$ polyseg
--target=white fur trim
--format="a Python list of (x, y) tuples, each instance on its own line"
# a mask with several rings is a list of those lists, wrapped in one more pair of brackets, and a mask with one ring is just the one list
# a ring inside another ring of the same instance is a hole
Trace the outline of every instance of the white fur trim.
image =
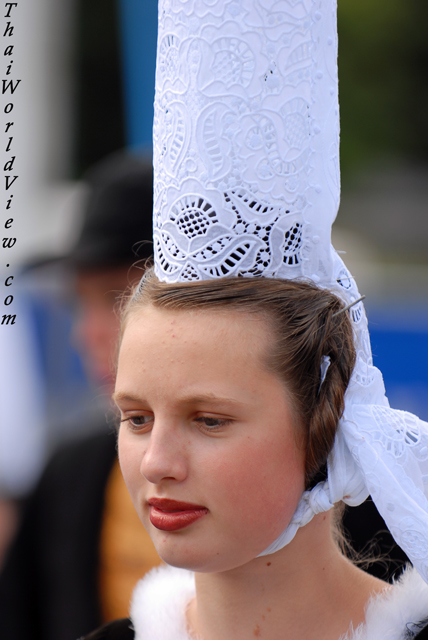
[(194, 574), (189, 571), (168, 566), (161, 566), (154, 569), (147, 574), (143, 580), (139, 581), (133, 593), (130, 612), (135, 632), (135, 640), (190, 640), (186, 628), (186, 620), (184, 614), (189, 603), (195, 594)]
[(346, 640), (402, 640), (405, 636), (407, 629), (411, 630), (414, 624), (421, 622), (428, 617), (428, 586), (415, 569), (408, 568), (394, 585), (394, 587), (376, 596), (369, 601), (366, 612), (366, 624), (360, 626), (352, 633), (346, 636)]
[[(188, 571), (167, 566), (163, 566), (154, 569), (139, 582), (134, 591), (131, 606), (131, 616), (135, 632), (135, 640), (191, 640), (186, 627), (185, 611), (190, 601), (195, 595), (194, 574)], [(414, 568), (408, 568), (392, 588), (378, 595), (369, 601), (366, 612), (366, 624), (360, 625), (355, 631), (351, 630), (340, 640), (404, 640), (408, 626), (428, 618), (428, 586)]]

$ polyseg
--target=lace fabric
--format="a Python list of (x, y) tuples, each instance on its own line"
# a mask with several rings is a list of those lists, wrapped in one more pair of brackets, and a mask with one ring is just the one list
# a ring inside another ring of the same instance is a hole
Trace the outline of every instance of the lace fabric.
[[(154, 126), (154, 247), (156, 276), (166, 282), (204, 280), (238, 275), (248, 277), (310, 278), (314, 283), (337, 294), (348, 305), (360, 298), (356, 283), (330, 243), (331, 227), (337, 212), (340, 197), (336, 0), (160, 0)], [(272, 553), (291, 541), (299, 527), (305, 525), (315, 514), (329, 509), (340, 499), (353, 506), (361, 503), (370, 493), (395, 538), (428, 582), (428, 425), (412, 415), (390, 409), (380, 372), (373, 366), (366, 314), (361, 301), (350, 308), (358, 359), (346, 396), (346, 406), (328, 462), (328, 479), (303, 495), (289, 527), (262, 555)]]
[(337, 40), (335, 26), (335, 3), (329, 2), (327, 11), (320, 0), (235, 2), (202, 0), (162, 0), (160, 4), (154, 130), (155, 205), (154, 210), (156, 273), (160, 279), (170, 281), (206, 279), (236, 275), (289, 277), (306, 276), (321, 280), (329, 270), (329, 252), (321, 250), (328, 245), (331, 227), (339, 202), (337, 63)]

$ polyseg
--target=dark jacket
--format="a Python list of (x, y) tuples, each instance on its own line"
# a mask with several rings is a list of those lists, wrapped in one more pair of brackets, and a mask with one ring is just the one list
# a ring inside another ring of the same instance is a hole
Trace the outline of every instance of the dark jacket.
[(127, 618), (114, 621), (103, 626), (81, 639), (82, 640), (134, 640), (134, 631), (132, 627), (131, 619)]
[(53, 457), (35, 491), (28, 501), (17, 537), (10, 551), (0, 578), (0, 638), (10, 640), (74, 640), (102, 624), (98, 594), (98, 544), (106, 483), (116, 455), (114, 434), (103, 433), (68, 445)]

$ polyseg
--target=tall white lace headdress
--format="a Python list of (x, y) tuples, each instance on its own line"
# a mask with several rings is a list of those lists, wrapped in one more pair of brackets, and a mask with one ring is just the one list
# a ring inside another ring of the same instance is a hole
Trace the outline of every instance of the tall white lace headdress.
[[(354, 280), (331, 245), (331, 227), (337, 212), (340, 196), (336, 0), (159, 0), (159, 17), (154, 132), (154, 234), (155, 272), (160, 280), (170, 282), (212, 279), (231, 276), (296, 278), (305, 277), (337, 294), (348, 305), (360, 297)], [(345, 409), (328, 463), (328, 479), (303, 494), (290, 526), (262, 555), (272, 553), (284, 546), (315, 514), (330, 509), (337, 500), (357, 506), (370, 494), (393, 535), (428, 583), (428, 425), (409, 413), (390, 410), (380, 372), (373, 366), (365, 312), (361, 301), (350, 308), (358, 360), (345, 399)]]

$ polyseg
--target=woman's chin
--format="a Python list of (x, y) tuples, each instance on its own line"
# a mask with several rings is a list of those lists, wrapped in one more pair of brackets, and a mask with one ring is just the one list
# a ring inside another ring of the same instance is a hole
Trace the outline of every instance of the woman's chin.
[(154, 535), (152, 539), (158, 554), (163, 561), (168, 565), (196, 572), (210, 572), (219, 570), (216, 567), (221, 556), (221, 552), (209, 548), (205, 545), (193, 541), (181, 539), (176, 535), (172, 534), (163, 534), (162, 536)]
[(212, 538), (208, 541), (198, 540), (187, 540), (173, 534), (166, 534), (162, 532), (162, 536), (155, 534), (152, 539), (158, 554), (165, 563), (172, 566), (200, 573), (217, 573), (232, 570), (251, 562), (263, 549), (254, 549), (246, 546), (244, 540), (229, 547), (220, 541), (214, 544)]

